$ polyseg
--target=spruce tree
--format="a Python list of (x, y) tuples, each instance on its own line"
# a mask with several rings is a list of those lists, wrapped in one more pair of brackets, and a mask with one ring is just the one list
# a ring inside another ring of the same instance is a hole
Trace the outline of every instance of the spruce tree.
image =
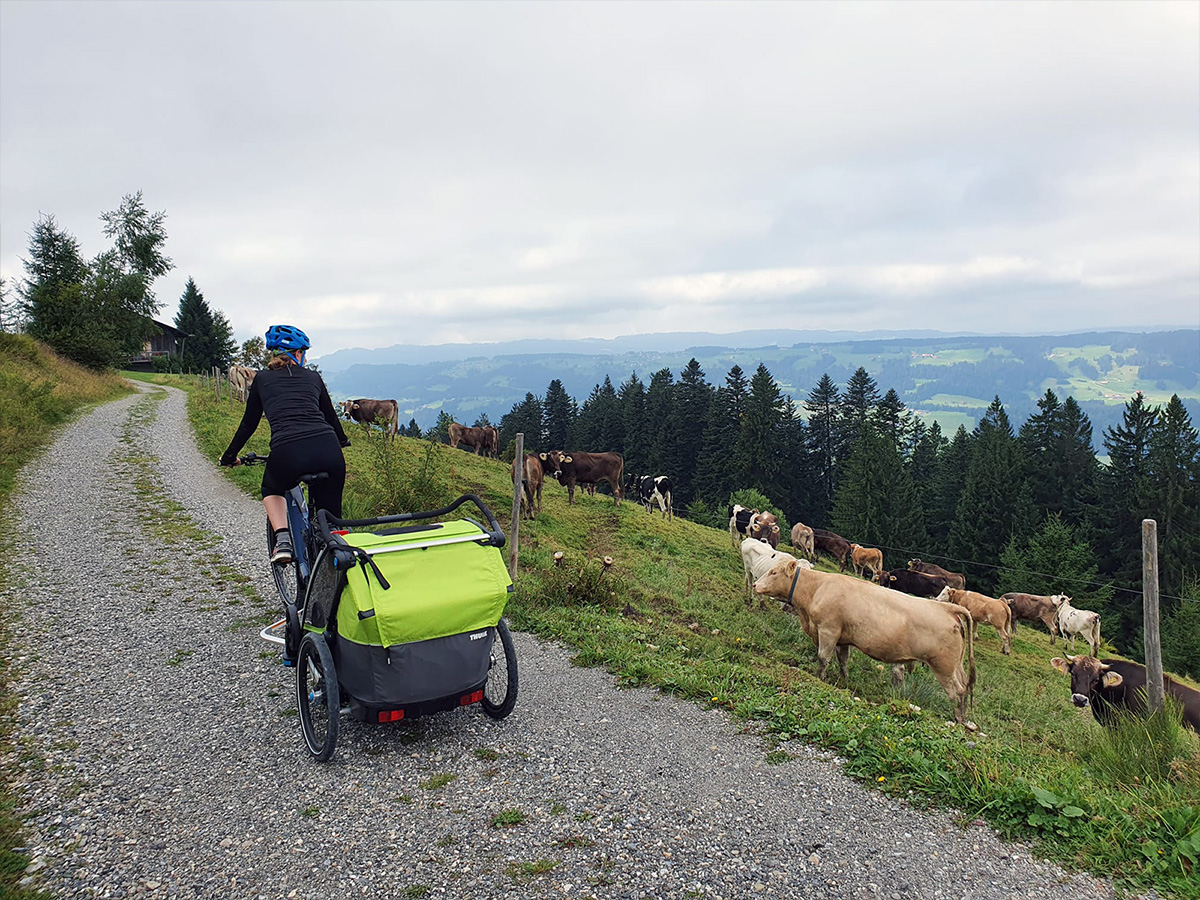
[(695, 493), (721, 513), (726, 508), (728, 496), (740, 480), (740, 475), (734, 472), (730, 462), (731, 454), (740, 434), (740, 420), (729, 383), (716, 391), (710, 406), (703, 433), (703, 445), (697, 465)]
[[(704, 428), (715, 391), (705, 379), (705, 373), (696, 359), (692, 358), (682, 372), (675, 388), (675, 396), (669, 429), (672, 435), (671, 450), (667, 471), (674, 483), (674, 503), (685, 510), (696, 496), (695, 480), (699, 454), (703, 444)], [(626, 440), (631, 437), (627, 429)]]
[(623, 450), (626, 475), (648, 474), (650, 466), (650, 437), (646, 416), (646, 398), (645, 387), (635, 371), (621, 386), (618, 392), (622, 410), (625, 441)]
[[(1195, 578), (1200, 561), (1200, 439), (1177, 393), (1159, 412), (1158, 421), (1150, 436), (1148, 464), (1148, 497), (1157, 525), (1160, 587), (1164, 594), (1179, 596), (1186, 581)], [(1164, 605), (1168, 610), (1174, 607), (1174, 602)]]
[(776, 496), (782, 471), (781, 460), (780, 432), (783, 421), (782, 393), (766, 366), (760, 363), (750, 383), (750, 388), (745, 402), (739, 435), (734, 454), (734, 468), (742, 474), (746, 486), (755, 488), (769, 496)]
[(828, 374), (823, 374), (818, 383), (810, 393), (804, 405), (808, 413), (807, 441), (816, 477), (813, 484), (812, 520), (805, 523), (819, 526), (828, 523), (836, 486), (836, 466), (838, 462), (837, 433), (837, 412), (840, 401), (838, 389)]
[(676, 438), (670, 431), (669, 425), (673, 418), (673, 374), (669, 368), (663, 368), (653, 374), (646, 392), (644, 428), (649, 432), (649, 462), (644, 474), (656, 475), (668, 473), (671, 456), (671, 448)]
[(499, 428), (501, 446), (506, 447), (513, 441), (518, 433), (524, 433), (523, 446), (524, 452), (538, 452), (550, 449), (560, 449), (548, 447), (545, 442), (542, 417), (543, 413), (542, 401), (531, 392), (527, 392), (524, 399), (513, 406), (509, 413), (502, 416)]
[(995, 566), (1014, 534), (1022, 535), (1031, 524), (1032, 505), (1024, 485), (1022, 459), (1007, 415), (997, 395), (975, 430), (969, 469), (949, 534), (948, 555), (960, 561), (968, 581), (987, 594), (994, 588), (997, 578)]
[(971, 460), (973, 440), (961, 424), (953, 438), (939, 455), (936, 474), (926, 507), (931, 546), (938, 554), (944, 555), (948, 552), (950, 530), (954, 522), (965, 485)]
[(896, 562), (901, 556), (927, 546), (923, 512), (916, 488), (891, 437), (869, 422), (862, 430), (842, 470), (832, 513), (833, 529), (848, 539), (864, 545), (880, 546)]
[(917, 439), (914, 449), (908, 461), (907, 468), (915, 486), (922, 506), (928, 517), (934, 510), (933, 502), (936, 492), (936, 482), (939, 456), (949, 444), (944, 437), (939, 424), (935, 421), (927, 428), (918, 420), (913, 432)]
[(1109, 630), (1110, 638), (1121, 648), (1132, 646), (1142, 616), (1140, 590), (1142, 582), (1141, 541), (1141, 520), (1155, 517), (1151, 476), (1151, 438), (1158, 420), (1157, 411), (1146, 402), (1143, 393), (1139, 392), (1126, 403), (1121, 423), (1106, 430), (1103, 442), (1109, 453), (1110, 463), (1101, 476), (1101, 501), (1097, 506), (1097, 519), (1092, 525), (1093, 533), (1106, 536), (1097, 546), (1101, 549), (1101, 573), (1113, 579), (1118, 591), (1114, 601), (1114, 611), (1120, 615), (1121, 633)]
[(1200, 680), (1200, 583), (1193, 576), (1184, 584), (1181, 595), (1181, 601), (1175, 611), (1163, 619), (1161, 633), (1164, 669)]
[(877, 384), (863, 367), (859, 367), (848, 381), (838, 409), (836, 429), (836, 440), (838, 455), (844, 458), (857, 441), (879, 401), (879, 392)]
[(569, 431), (575, 415), (574, 401), (567, 392), (560, 379), (553, 379), (549, 384), (543, 403), (543, 419), (547, 448), (563, 450), (567, 444)]

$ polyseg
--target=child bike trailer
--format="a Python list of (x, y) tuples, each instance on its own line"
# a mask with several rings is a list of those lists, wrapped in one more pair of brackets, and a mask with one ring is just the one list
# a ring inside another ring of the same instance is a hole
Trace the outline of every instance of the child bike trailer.
[[(339, 714), (344, 703), (355, 720), (376, 723), (391, 722), (478, 703), (492, 718), (501, 719), (512, 711), (517, 696), (517, 664), (510, 631), (502, 616), (512, 585), (500, 551), (506, 539), (490, 509), (475, 495), (465, 495), (443, 509), (357, 520), (339, 519), (322, 510), (317, 514), (322, 547), (313, 568), (300, 621), (302, 635), (296, 658), (297, 699), (302, 731), (309, 751), (322, 762), (332, 755), (337, 742)], [(489, 527), (470, 519), (429, 522), (453, 512), (469, 501), (483, 513)]]

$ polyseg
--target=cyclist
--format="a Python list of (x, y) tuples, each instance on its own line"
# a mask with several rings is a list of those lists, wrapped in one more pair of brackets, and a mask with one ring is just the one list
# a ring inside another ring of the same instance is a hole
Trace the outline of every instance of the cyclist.
[(315, 506), (341, 517), (346, 468), (341, 448), (350, 446), (320, 374), (304, 367), (310, 341), (303, 331), (290, 325), (272, 325), (265, 334), (265, 347), (276, 354), (265, 369), (257, 373), (248, 392), (243, 419), (219, 463), (223, 466), (238, 466), (237, 454), (256, 429), (264, 413), (271, 428), (270, 455), (263, 473), (261, 495), (276, 541), (270, 562), (281, 565), (291, 562), (294, 554), (287, 521), (285, 493), (298, 484), (302, 474), (328, 472), (328, 479), (315, 481), (309, 486)]

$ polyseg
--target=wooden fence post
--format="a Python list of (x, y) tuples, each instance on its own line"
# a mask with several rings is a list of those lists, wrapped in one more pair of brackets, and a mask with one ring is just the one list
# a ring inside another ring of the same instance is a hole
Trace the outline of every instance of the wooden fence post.
[(510, 578), (515, 581), (516, 576), (518, 552), (519, 528), (523, 490), (523, 460), (524, 454), (523, 447), (524, 433), (518, 433), (516, 437), (513, 480), (514, 490), (510, 535), (509, 564)]
[(1144, 519), (1142, 523), (1144, 641), (1147, 678), (1147, 703), (1150, 711), (1154, 712), (1162, 708), (1164, 700), (1163, 671), (1160, 636), (1158, 563), (1156, 520)]

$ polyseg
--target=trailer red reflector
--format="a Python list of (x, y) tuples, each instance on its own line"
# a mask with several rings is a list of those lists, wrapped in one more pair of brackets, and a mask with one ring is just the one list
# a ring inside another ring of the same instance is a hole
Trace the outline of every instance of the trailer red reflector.
[(483, 696), (483, 690), (478, 690), (470, 694), (461, 696), (460, 701), (460, 705), (469, 705), (479, 702)]
[(397, 721), (403, 719), (405, 714), (403, 709), (399, 710), (383, 711), (378, 712), (378, 722), (382, 723), (386, 722)]
[(330, 534), (342, 536), (347, 535), (351, 532), (347, 529), (342, 529), (340, 530), (332, 530)]

